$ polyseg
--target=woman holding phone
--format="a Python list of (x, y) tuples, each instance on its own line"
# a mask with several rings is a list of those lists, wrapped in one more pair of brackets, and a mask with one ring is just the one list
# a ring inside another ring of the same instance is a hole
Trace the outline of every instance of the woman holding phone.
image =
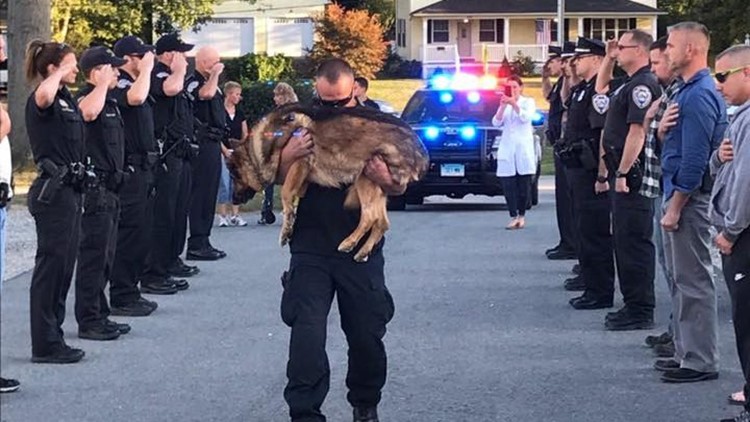
[(525, 213), (530, 200), (532, 178), (536, 171), (536, 158), (534, 142), (532, 121), (536, 108), (533, 98), (523, 96), (523, 81), (515, 75), (508, 78), (496, 113), (492, 120), (493, 125), (502, 128), (502, 134), (497, 153), (497, 176), (501, 178), (505, 197), (511, 219), (505, 229), (521, 229), (525, 227)]

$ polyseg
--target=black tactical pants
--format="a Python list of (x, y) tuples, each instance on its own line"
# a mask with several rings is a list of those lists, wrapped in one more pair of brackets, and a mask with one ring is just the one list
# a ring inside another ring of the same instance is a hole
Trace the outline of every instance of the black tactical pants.
[[(722, 265), (724, 277), (727, 284), (731, 299), (732, 319), (736, 337), (737, 350), (741, 366), (745, 379), (744, 391), (746, 397), (750, 397), (750, 284), (747, 284), (750, 280), (750, 229), (745, 229), (736, 241), (730, 255), (722, 255)], [(746, 410), (750, 410), (750, 400), (745, 405)]]
[(355, 263), (350, 257), (342, 258), (293, 253), (291, 258), (289, 271), (283, 277), (284, 291), (281, 304), (281, 315), (284, 322), (291, 327), (291, 336), (287, 371), (288, 383), (283, 394), (289, 406), (292, 421), (326, 421), (320, 409), (329, 389), (330, 370), (326, 350), (326, 336), (327, 320), (333, 298), (337, 297), (342, 327), (349, 345), (346, 384), (349, 390), (347, 398), (352, 406), (363, 407), (375, 406), (380, 402), (382, 388), (386, 379), (386, 353), (382, 339), (386, 332), (386, 325), (392, 318), (394, 311), (393, 300), (385, 285), (384, 272), (384, 258), (382, 253), (373, 254), (366, 263)]
[(565, 251), (578, 251), (578, 234), (575, 229), (574, 212), (574, 206), (571, 196), (571, 188), (569, 185), (569, 179), (566, 174), (567, 170), (558, 156), (554, 153), (555, 175), (555, 194), (556, 216), (560, 240), (560, 250)]
[(578, 232), (579, 246), (579, 260), (581, 267), (581, 274), (586, 286), (585, 295), (592, 298), (608, 301), (613, 300), (614, 290), (614, 264), (613, 241), (611, 231), (611, 202), (608, 193), (596, 194), (594, 188), (597, 174), (596, 170), (585, 170), (581, 168), (566, 168), (567, 183), (570, 188), (574, 219), (574, 231)]
[[(173, 265), (185, 249), (187, 238), (188, 218), (192, 200), (192, 181), (194, 172), (193, 165), (194, 162), (187, 158), (182, 158), (182, 169), (179, 180), (178, 188), (176, 192), (176, 204), (173, 218), (175, 223), (171, 243), (171, 255), (168, 260), (168, 268)], [(200, 175), (195, 176), (200, 178)]]
[(654, 290), (655, 262), (655, 247), (653, 241), (653, 200), (645, 197), (633, 190), (629, 193), (615, 193), (615, 179), (611, 177), (610, 181), (612, 204), (614, 244), (618, 279), (625, 304), (633, 316), (652, 318), (655, 301)]
[(84, 208), (81, 226), (81, 237), (76, 271), (75, 288), (76, 295), (75, 308), (75, 314), (79, 329), (85, 329), (102, 322), (109, 314), (109, 309), (104, 291), (110, 276), (116, 248), (119, 211), (119, 200), (117, 194), (102, 188), (92, 191), (87, 191), (84, 197)]
[(210, 140), (201, 140), (200, 153), (195, 162), (193, 168), (195, 176), (192, 181), (192, 198), (189, 217), (190, 225), (190, 237), (188, 241), (188, 250), (197, 251), (210, 247), (209, 239), (215, 215), (218, 190), (221, 174), (221, 143)]
[(154, 207), (150, 253), (148, 255), (146, 267), (142, 279), (142, 283), (161, 282), (168, 277), (167, 270), (175, 258), (174, 252), (175, 248), (174, 243), (178, 222), (176, 218), (180, 196), (180, 191), (183, 174), (183, 159), (171, 154), (166, 157), (166, 167), (158, 165), (155, 172), (156, 194), (154, 201)]
[(65, 309), (67, 294), (70, 286), (79, 245), (79, 234), (81, 226), (81, 213), (82, 197), (69, 186), (62, 186), (49, 203), (41, 203), (37, 198), (44, 183), (43, 179), (37, 178), (28, 191), (28, 207), (35, 221), (37, 238), (37, 249), (30, 289), (30, 311), (32, 352), (34, 356), (43, 356), (51, 354), (64, 345), (62, 326), (65, 316)]
[(117, 243), (110, 282), (110, 305), (115, 306), (123, 306), (133, 303), (141, 297), (138, 285), (139, 279), (144, 269), (149, 251), (152, 245), (153, 199), (149, 195), (153, 182), (153, 176), (151, 170), (137, 168), (125, 181), (119, 193), (121, 207), (117, 233)]

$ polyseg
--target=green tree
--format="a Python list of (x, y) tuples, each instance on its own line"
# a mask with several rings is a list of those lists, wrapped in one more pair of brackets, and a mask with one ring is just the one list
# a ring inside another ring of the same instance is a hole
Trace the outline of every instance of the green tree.
[(689, 20), (701, 22), (707, 26), (711, 32), (712, 41), (711, 52), (715, 54), (734, 44), (744, 42), (746, 33), (750, 32), (750, 6), (746, 0), (658, 0), (658, 7), (669, 14), (659, 19), (659, 33), (663, 35), (667, 33), (667, 27), (676, 23)]
[(373, 78), (382, 67), (387, 51), (387, 47), (382, 37), (382, 27), (377, 18), (362, 10), (345, 10), (336, 4), (328, 6), (324, 15), (316, 19), (316, 33), (317, 37), (310, 55), (311, 59), (316, 63), (331, 57), (339, 57), (349, 62), (358, 74), (367, 78)]

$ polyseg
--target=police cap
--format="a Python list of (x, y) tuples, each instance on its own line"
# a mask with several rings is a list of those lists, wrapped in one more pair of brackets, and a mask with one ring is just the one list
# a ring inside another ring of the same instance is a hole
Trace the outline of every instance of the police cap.
[(549, 59), (553, 59), (560, 58), (562, 54), (562, 48), (557, 46), (552, 46), (551, 44), (548, 48), (548, 57)]
[(121, 57), (129, 55), (142, 55), (150, 51), (154, 52), (154, 46), (146, 44), (138, 37), (130, 35), (122, 38), (115, 43), (113, 49), (116, 56)]
[(561, 57), (564, 58), (569, 58), (576, 54), (575, 53), (576, 43), (568, 41), (564, 43), (562, 50)]
[(97, 66), (104, 65), (111, 65), (114, 67), (119, 67), (125, 64), (127, 61), (114, 55), (114, 53), (109, 48), (102, 46), (95, 46), (84, 51), (80, 58), (79, 64), (83, 72), (86, 73)]
[(602, 57), (606, 55), (606, 46), (601, 40), (579, 37), (575, 50), (575, 55), (593, 55), (602, 56)]
[(181, 39), (178, 33), (171, 33), (161, 37), (156, 43), (156, 54), (159, 55), (168, 52), (176, 51), (177, 52), (187, 52), (193, 49), (194, 45), (192, 44), (184, 43)]

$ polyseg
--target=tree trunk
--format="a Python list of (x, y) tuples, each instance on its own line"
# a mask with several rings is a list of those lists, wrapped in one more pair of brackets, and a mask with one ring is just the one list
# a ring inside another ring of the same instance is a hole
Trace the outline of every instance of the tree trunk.
[(154, 40), (153, 33), (154, 28), (153, 21), (154, 16), (153, 9), (154, 9), (152, 0), (147, 0), (143, 2), (142, 9), (141, 39), (148, 44), (153, 44)]
[(9, 2), (8, 19), (8, 51), (9, 90), (8, 103), (12, 126), (11, 140), (13, 160), (15, 168), (28, 166), (31, 161), (31, 152), (25, 124), (25, 106), (32, 87), (26, 81), (24, 73), (24, 63), (26, 48), (30, 41), (37, 38), (44, 40), (49, 40), (51, 35), (50, 13), (51, 9), (50, 0), (14, 0)]

